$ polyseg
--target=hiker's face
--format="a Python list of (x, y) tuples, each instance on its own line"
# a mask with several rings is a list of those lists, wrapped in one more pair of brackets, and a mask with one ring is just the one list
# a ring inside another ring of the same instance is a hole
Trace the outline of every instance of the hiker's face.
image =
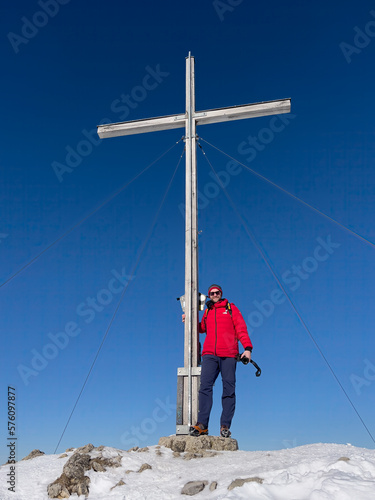
[(221, 294), (220, 290), (216, 289), (212, 289), (210, 292), (210, 298), (214, 303), (218, 302), (221, 298)]

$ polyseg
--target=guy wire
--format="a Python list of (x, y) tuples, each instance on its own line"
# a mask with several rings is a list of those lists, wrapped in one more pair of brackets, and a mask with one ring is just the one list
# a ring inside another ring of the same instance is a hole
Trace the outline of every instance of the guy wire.
[(70, 228), (38, 254), (0, 285), (0, 288), (8, 283), (20, 273), (27, 268), (48, 250), (63, 239), (75, 229), (85, 222), (89, 218), (97, 212), (113, 199), (145, 172), (162, 158), (170, 151), (180, 142), (184, 139), (182, 138), (174, 144), (163, 153), (129, 181), (117, 190), (114, 194), (110, 195), (107, 199), (80, 221)]
[(163, 197), (158, 209), (155, 215), (149, 230), (138, 253), (138, 256), (130, 272), (130, 278), (123, 290), (115, 310), (112, 316), (97, 352), (77, 398), (55, 449), (54, 454), (55, 454), (58, 448), (68, 426), (85, 387), (99, 355), (111, 327), (117, 314), (124, 296), (133, 277), (140, 260), (148, 242), (151, 236), (164, 203), (178, 169), (185, 151), (185, 146), (184, 148), (173, 173)]
[(318, 351), (328, 367), (336, 381), (340, 387), (364, 427), (374, 443), (375, 445), (375, 440), (355, 406), (324, 354), (318, 344), (287, 292), (285, 288), (279, 279), (261, 247), (256, 240), (252, 232), (238, 210), (227, 191), (208, 158), (200, 143), (198, 143), (203, 155), (211, 168), (218, 182), (227, 198), (245, 230), (245, 231), (257, 249), (268, 268), (279, 286), (287, 298), (290, 304), (294, 310), (302, 325), (310, 337)]
[(201, 137), (199, 138), (206, 143), (213, 148), (234, 161), (248, 170), (253, 174), (268, 183), (280, 190), (286, 194), (329, 220), (342, 228), (346, 230), (361, 240), (369, 244), (373, 247), (375, 247), (375, 244), (366, 238), (362, 236), (326, 214), (303, 200), (275, 183), (264, 176), (260, 174), (243, 163), (231, 156), (212, 144)]

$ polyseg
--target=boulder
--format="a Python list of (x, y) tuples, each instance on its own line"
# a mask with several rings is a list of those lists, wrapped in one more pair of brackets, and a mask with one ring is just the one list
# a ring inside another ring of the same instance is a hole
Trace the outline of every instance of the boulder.
[(176, 452), (180, 452), (200, 453), (204, 450), (227, 451), (234, 451), (238, 450), (238, 444), (237, 440), (230, 438), (226, 438), (215, 436), (204, 436), (196, 437), (184, 435), (180, 435), (176, 436), (162, 437), (159, 440), (159, 445), (171, 449)]
[(152, 466), (146, 463), (144, 463), (137, 472), (140, 473), (148, 469), (152, 469)]
[(34, 449), (25, 457), (21, 460), (29, 460), (35, 458), (35, 457), (44, 455), (45, 453), (37, 449)]
[(86, 454), (84, 453), (89, 453), (95, 448), (93, 444), (90, 443), (86, 445), (76, 449), (75, 452), (77, 453), (81, 453)]
[(63, 468), (63, 473), (69, 478), (79, 478), (84, 476), (84, 472), (90, 469), (90, 458), (89, 454), (75, 452), (69, 459), (66, 463)]
[(245, 483), (250, 482), (256, 482), (260, 484), (264, 483), (263, 482), (263, 479), (258, 477), (253, 477), (244, 479), (240, 478), (236, 479), (228, 486), (228, 490), (231, 490), (237, 487), (240, 487), (244, 485)]
[(58, 478), (47, 487), (48, 496), (51, 498), (68, 498), (72, 494), (88, 496), (89, 492), (90, 477), (84, 475), (85, 472), (91, 468), (90, 457), (87, 453), (80, 453), (76, 451), (69, 459), (63, 467), (63, 472), (59, 478)]
[(70, 484), (70, 481), (65, 474), (63, 474), (47, 487), (47, 492), (49, 497), (52, 498), (68, 498), (70, 497), (70, 493), (68, 488)]
[(90, 462), (90, 467), (97, 472), (105, 472), (107, 467), (120, 467), (121, 465), (122, 456), (118, 455), (117, 457), (111, 458), (105, 458), (101, 455), (98, 455), (100, 456), (91, 459)]
[(215, 481), (213, 481), (210, 485), (209, 487), (210, 491), (214, 491), (217, 487), (218, 483)]
[(189, 481), (189, 482), (185, 484), (181, 492), (181, 494), (192, 496), (202, 491), (208, 483), (208, 481)]

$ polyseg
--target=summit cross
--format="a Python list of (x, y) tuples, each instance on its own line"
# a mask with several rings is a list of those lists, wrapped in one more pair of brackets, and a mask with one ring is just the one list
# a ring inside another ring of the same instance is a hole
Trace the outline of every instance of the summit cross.
[(185, 279), (184, 368), (177, 368), (177, 397), (176, 434), (188, 434), (190, 426), (197, 422), (198, 408), (198, 395), (201, 369), (198, 365), (198, 343), (199, 334), (198, 329), (199, 315), (198, 269), (197, 180), (196, 157), (196, 126), (228, 121), (289, 113), (291, 108), (291, 99), (285, 99), (200, 111), (195, 111), (195, 81), (194, 58), (189, 51), (186, 61), (186, 106), (184, 114), (179, 114), (103, 125), (97, 126), (98, 134), (101, 139), (129, 135), (180, 128), (185, 128), (186, 170), (185, 209)]

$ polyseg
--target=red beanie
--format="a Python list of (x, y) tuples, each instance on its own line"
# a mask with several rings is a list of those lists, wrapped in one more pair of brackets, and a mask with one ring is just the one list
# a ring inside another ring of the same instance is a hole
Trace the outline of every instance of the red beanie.
[(222, 290), (221, 286), (217, 285), (218, 284), (214, 284), (210, 286), (208, 290), (208, 294), (209, 296), (212, 289), (216, 289), (220, 290), (221, 294), (223, 293)]

